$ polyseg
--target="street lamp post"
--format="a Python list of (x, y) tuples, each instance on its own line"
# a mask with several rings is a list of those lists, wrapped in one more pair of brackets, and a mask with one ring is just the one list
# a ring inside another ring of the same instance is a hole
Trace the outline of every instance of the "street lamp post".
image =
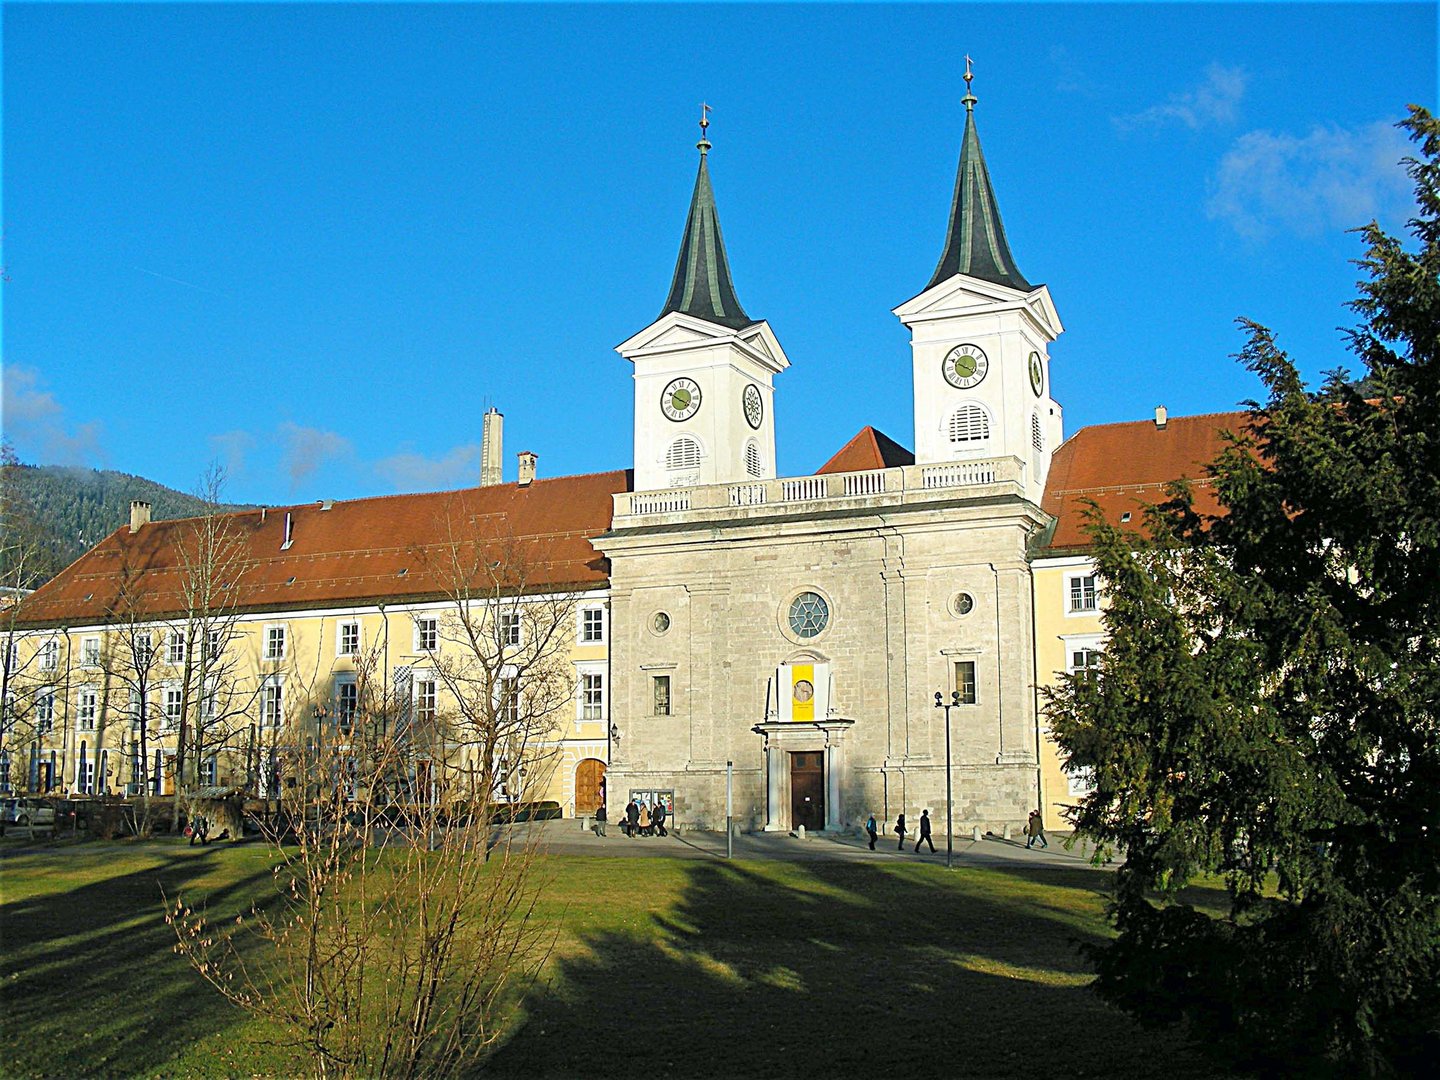
[(944, 701), (942, 692), (936, 691), (934, 697), (935, 707), (944, 709), (945, 725), (946, 789), (947, 811), (947, 831), (946, 838), (947, 856), (946, 863), (947, 869), (953, 869), (953, 811), (951, 749), (950, 710), (960, 704), (960, 693), (956, 689), (952, 694), (952, 700), (948, 703)]

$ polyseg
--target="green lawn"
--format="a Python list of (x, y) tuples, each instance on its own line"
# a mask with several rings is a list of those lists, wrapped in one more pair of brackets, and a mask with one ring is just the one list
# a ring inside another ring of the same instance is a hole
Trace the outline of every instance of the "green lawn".
[[(1214, 1071), (1174, 1034), (1145, 1032), (1088, 993), (1089, 974), (1074, 945), (1102, 937), (1105, 873), (1086, 868), (947, 871), (923, 864), (724, 862), (553, 856), (545, 860), (549, 880), (539, 913), (558, 933), (548, 981), (534, 993), (490, 1067), (499, 1076), (766, 1076), (1201, 1077)], [(0, 980), (3, 996), (0, 1073), (6, 1076), (285, 1075), (298, 1069), (257, 1024), (224, 1003), (171, 952), (171, 931), (162, 923), (160, 891), (208, 900), (212, 915), (238, 911), (269, 882), (267, 853), (259, 846), (192, 848), (164, 841), (141, 844), (89, 844), (0, 857)]]

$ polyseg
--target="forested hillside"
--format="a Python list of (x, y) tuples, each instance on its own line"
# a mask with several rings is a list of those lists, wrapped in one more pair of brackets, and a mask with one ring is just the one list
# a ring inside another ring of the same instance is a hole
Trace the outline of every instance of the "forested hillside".
[[(200, 515), (206, 511), (206, 501), (141, 477), (109, 470), (21, 464), (8, 454), (0, 465), (0, 486), (3, 492), (5, 536), (0, 555), (0, 584), (33, 588), (50, 577), (117, 528), (129, 522), (129, 503), (138, 499), (152, 504), (152, 517), (156, 520)], [(26, 563), (23, 570), (14, 563), (23, 551)]]

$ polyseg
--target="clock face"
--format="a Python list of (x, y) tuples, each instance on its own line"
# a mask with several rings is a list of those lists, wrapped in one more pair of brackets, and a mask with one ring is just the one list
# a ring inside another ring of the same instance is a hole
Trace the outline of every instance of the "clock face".
[(1028, 365), (1030, 382), (1032, 389), (1036, 396), (1041, 396), (1043, 388), (1043, 367), (1040, 355), (1036, 352), (1032, 351), (1029, 355)]
[(701, 403), (701, 389), (694, 380), (682, 377), (672, 380), (664, 389), (661, 400), (661, 408), (664, 415), (671, 421), (680, 422), (693, 417), (699, 410)]
[(763, 401), (758, 387), (753, 384), (749, 384), (744, 389), (742, 399), (745, 418), (749, 426), (753, 429), (759, 429), (763, 418)]
[(949, 352), (942, 363), (942, 373), (946, 381), (952, 386), (963, 389), (972, 387), (980, 383), (988, 372), (988, 360), (985, 354), (979, 347), (972, 344), (963, 344), (956, 347)]
[(810, 681), (802, 679), (797, 681), (794, 685), (793, 692), (793, 697), (796, 702), (803, 703), (810, 701), (814, 695), (814, 689), (813, 685)]

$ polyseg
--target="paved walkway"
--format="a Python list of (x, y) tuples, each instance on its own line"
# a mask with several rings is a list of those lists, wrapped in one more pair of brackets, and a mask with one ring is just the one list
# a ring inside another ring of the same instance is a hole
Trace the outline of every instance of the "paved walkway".
[[(727, 848), (723, 832), (686, 832), (665, 837), (626, 837), (614, 823), (609, 824), (605, 839), (583, 830), (579, 819), (567, 819), (514, 826), (536, 832), (545, 848), (552, 853), (652, 858), (724, 859)], [(783, 832), (738, 834), (733, 842), (736, 859), (763, 859), (797, 861), (828, 860), (903, 860), (945, 864), (946, 852), (943, 837), (936, 837), (936, 854), (931, 854), (927, 846), (919, 855), (908, 837), (904, 851), (897, 851), (897, 838), (881, 836), (875, 852), (868, 851), (868, 838), (859, 833), (811, 833), (804, 839)], [(1089, 848), (1078, 844), (1068, 852), (1064, 846), (1065, 835), (1049, 834), (1050, 848), (1025, 849), (1023, 840), (1007, 840), (991, 835), (977, 842), (968, 836), (955, 838), (954, 865), (1011, 865), (1018, 862), (1075, 868), (1089, 865)]]

